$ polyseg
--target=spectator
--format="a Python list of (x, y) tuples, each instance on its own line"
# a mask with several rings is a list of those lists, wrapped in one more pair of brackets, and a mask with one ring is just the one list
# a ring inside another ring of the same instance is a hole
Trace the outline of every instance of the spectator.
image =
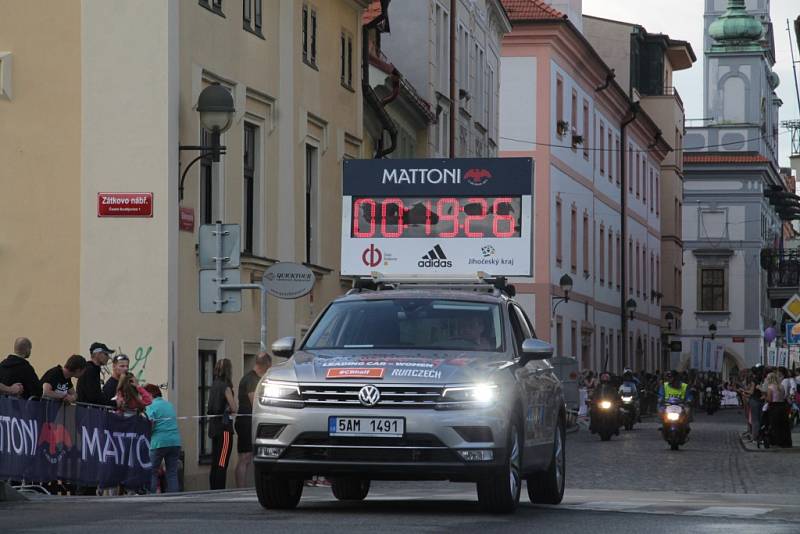
[(102, 391), (101, 376), (101, 368), (107, 364), (111, 355), (115, 352), (102, 343), (98, 342), (94, 342), (90, 347), (90, 357), (83, 375), (78, 379), (77, 388), (77, 392), (78, 402), (100, 405), (109, 404)]
[(775, 371), (768, 374), (765, 382), (767, 386), (768, 417), (769, 423), (770, 444), (775, 445), (780, 447), (791, 448), (792, 444), (791, 432), (786, 401), (786, 396), (780, 383), (779, 376)]
[(785, 394), (787, 403), (791, 404), (797, 390), (797, 383), (786, 367), (779, 367), (778, 371), (779, 377), (781, 380), (781, 386)]
[(25, 399), (33, 397), (41, 397), (42, 393), (42, 388), (37, 375), (29, 361), (32, 349), (32, 343), (28, 338), (20, 337), (15, 340), (14, 345), (14, 353), (10, 355), (0, 363), (0, 384), (10, 387), (17, 391), (22, 388), (17, 395)]
[(226, 476), (232, 448), (233, 432), (232, 417), (237, 411), (237, 404), (233, 393), (232, 376), (232, 367), (229, 359), (221, 359), (214, 365), (213, 380), (209, 395), (207, 414), (211, 416), (208, 425), (208, 435), (212, 442), (212, 464), (210, 472), (210, 489), (226, 489)]
[(86, 361), (84, 357), (80, 355), (72, 355), (67, 361), (64, 366), (58, 365), (48, 370), (42, 377), (41, 382), (43, 392), (42, 397), (49, 399), (57, 400), (67, 403), (74, 403), (77, 399), (77, 395), (73, 386), (72, 378), (80, 378), (84, 372), (86, 365)]
[(136, 378), (132, 373), (126, 372), (121, 378), (117, 387), (116, 400), (116, 407), (122, 412), (134, 412), (141, 413), (152, 401), (152, 397), (145, 389), (138, 385)]
[(178, 466), (181, 448), (181, 438), (178, 428), (176, 412), (172, 404), (163, 398), (159, 387), (153, 384), (147, 384), (144, 389), (152, 396), (153, 401), (146, 409), (146, 413), (153, 423), (150, 444), (150, 457), (152, 468), (150, 491), (156, 494), (158, 486), (158, 474), (163, 460), (165, 466), (165, 474), (166, 488), (162, 487), (162, 492), (169, 493), (179, 492), (178, 475)]
[(235, 428), (238, 439), (237, 448), (238, 460), (235, 472), (237, 487), (245, 487), (247, 478), (247, 472), (253, 461), (252, 412), (256, 388), (261, 378), (271, 366), (271, 356), (265, 352), (260, 352), (256, 357), (253, 368), (243, 376), (238, 385), (238, 409), (235, 424)]
[(129, 359), (127, 355), (121, 353), (116, 355), (112, 359), (112, 374), (105, 383), (102, 390), (107, 404), (114, 406), (114, 399), (117, 393), (118, 386), (121, 378), (123, 376), (128, 372), (129, 364)]

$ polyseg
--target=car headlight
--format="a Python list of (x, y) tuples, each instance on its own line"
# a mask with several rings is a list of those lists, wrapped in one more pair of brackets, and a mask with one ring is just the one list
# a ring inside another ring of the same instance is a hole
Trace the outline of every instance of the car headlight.
[(302, 407), (302, 398), (297, 384), (289, 382), (281, 382), (266, 380), (261, 387), (260, 402), (263, 406), (272, 404), (290, 407)]
[(473, 405), (485, 406), (493, 403), (497, 398), (497, 384), (476, 384), (468, 386), (446, 387), (442, 395), (442, 400), (439, 405), (441, 407), (465, 407)]
[(666, 416), (667, 420), (672, 421), (678, 421), (680, 417), (680, 414), (678, 413), (667, 413)]
[(633, 397), (631, 396), (622, 396), (621, 398), (623, 402), (628, 403), (633, 401)]
[(604, 400), (599, 403), (600, 408), (604, 410), (607, 410), (611, 408), (612, 404), (611, 402), (607, 400)]

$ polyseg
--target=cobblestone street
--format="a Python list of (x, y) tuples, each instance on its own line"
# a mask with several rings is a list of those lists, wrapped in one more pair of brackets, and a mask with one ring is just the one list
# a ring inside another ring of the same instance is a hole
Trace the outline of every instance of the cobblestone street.
[(693, 423), (689, 442), (677, 452), (671, 451), (661, 437), (656, 419), (647, 419), (629, 432), (622, 431), (609, 442), (601, 442), (600, 438), (584, 429), (568, 437), (568, 487), (572, 488), (733, 493), (777, 493), (800, 494), (800, 486), (795, 478), (787, 475), (797, 473), (800, 457), (794, 452), (787, 451), (763, 453), (744, 451), (738, 435), (744, 430), (744, 417), (741, 410), (728, 409), (709, 416), (704, 413), (698, 414)]

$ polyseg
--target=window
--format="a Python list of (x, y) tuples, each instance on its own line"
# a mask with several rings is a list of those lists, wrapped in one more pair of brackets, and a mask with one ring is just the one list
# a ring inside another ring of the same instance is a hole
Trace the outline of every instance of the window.
[(609, 128), (607, 136), (607, 153), (601, 153), (601, 158), (607, 158), (607, 167), (609, 182), (612, 182), (613, 178), (613, 171), (612, 164), (613, 166), (612, 151), (612, 134), (610, 128)]
[(647, 291), (648, 289), (647, 266), (647, 249), (643, 245), (642, 254), (642, 261), (641, 265), (642, 275), (642, 291), (644, 300), (648, 300), (648, 295)]
[(570, 245), (570, 252), (571, 256), (570, 261), (571, 269), (574, 274), (577, 270), (577, 209), (573, 206), (571, 210)]
[(243, 231), (242, 239), (244, 252), (252, 254), (256, 251), (259, 239), (258, 232), (259, 225), (258, 223), (260, 190), (258, 182), (258, 168), (260, 164), (258, 160), (258, 151), (259, 141), (258, 126), (245, 122), (244, 127), (243, 174), (244, 204)]
[(604, 282), (605, 278), (605, 230), (602, 224), (599, 231), (599, 278), (601, 286)]
[(243, 28), (258, 35), (263, 37), (262, 32), (262, 0), (243, 0)]
[(590, 256), (589, 252), (590, 248), (591, 235), (589, 229), (589, 219), (588, 214), (584, 213), (583, 220), (583, 232), (582, 236), (583, 240), (583, 267), (584, 275), (588, 276), (590, 273)]
[[(571, 111), (571, 119), (572, 123), (571, 132), (568, 132), (568, 135), (577, 134), (577, 130), (578, 99), (577, 93), (574, 89), (572, 92)], [(571, 142), (572, 149), (576, 150), (577, 146), (574, 142)]]
[(627, 277), (629, 288), (629, 293), (633, 293), (634, 287), (633, 285), (634, 279), (633, 260), (634, 262), (633, 248), (633, 244), (632, 240), (629, 240), (628, 263), (629, 261)]
[(637, 152), (635, 159), (636, 168), (635, 166), (636, 174), (636, 179), (635, 183), (636, 189), (635, 191), (637, 200), (640, 196), (641, 180), (640, 168), (639, 164), (640, 160), (639, 154)]
[(583, 102), (583, 150), (584, 158), (588, 159), (589, 157), (590, 127), (590, 123), (589, 104), (585, 99)]
[(617, 233), (616, 240), (616, 249), (615, 247), (616, 255), (616, 286), (618, 290), (621, 288), (622, 280), (622, 269), (621, 250), (622, 252), (621, 243), (621, 238), (619, 233)]
[(220, 16), (224, 17), (224, 13), (222, 11), (222, 0), (199, 0), (199, 5), (207, 9)]
[(608, 233), (608, 287), (611, 288), (613, 283), (613, 257), (612, 253), (613, 249), (613, 241), (611, 228), (609, 228)]
[(700, 289), (701, 293), (700, 298), (700, 311), (726, 311), (726, 289), (725, 270), (718, 268), (700, 268)]
[[(219, 176), (218, 164), (213, 162), (210, 157), (205, 157), (200, 160), (201, 164), (200, 175), (200, 218), (202, 224), (211, 224), (220, 219), (218, 201), (219, 181), (218, 174)], [(201, 133), (201, 145), (206, 146), (211, 145), (211, 134), (207, 130), (203, 129)]]
[(571, 344), (570, 348), (572, 357), (576, 357), (578, 354), (577, 339), (577, 324), (575, 321), (571, 321)]
[(655, 272), (655, 261), (654, 256), (655, 255), (651, 254), (650, 259), (650, 277), (651, 291), (658, 292), (659, 290), (656, 283)]
[[(199, 371), (198, 390), (199, 413), (203, 415), (207, 415), (207, 407), (209, 394), (213, 380), (213, 371), (217, 358), (217, 354), (216, 350), (198, 350), (198, 367)], [(207, 418), (200, 418), (198, 426), (198, 439), (199, 447), (198, 460), (200, 464), (209, 464), (212, 460), (212, 456), (211, 441), (207, 434)]]
[(343, 86), (352, 90), (353, 68), (353, 37), (343, 30), (340, 37), (341, 50), (340, 51), (340, 81)]
[[(646, 170), (643, 164), (643, 182), (644, 180), (643, 187), (643, 202), (646, 208), (648, 204), (648, 185), (647, 181), (648, 179)], [(650, 170), (650, 187), (652, 190), (652, 170)]]
[[(556, 84), (556, 116), (558, 124), (564, 122), (564, 85), (563, 80), (559, 77), (557, 77)], [(561, 136), (561, 130), (557, 129), (559, 136)]]
[(654, 194), (655, 200), (654, 199), (656, 217), (658, 216), (660, 211), (660, 205), (659, 207), (660, 197), (659, 174), (656, 172), (654, 176), (655, 182)]
[[(601, 122), (599, 129), (600, 129), (599, 140), (599, 171), (601, 175), (605, 174), (605, 156), (606, 158), (605, 149), (605, 129), (603, 124)], [(610, 171), (609, 174), (610, 177)]]
[(302, 16), (302, 39), (303, 61), (316, 69), (317, 35), (317, 14), (316, 10), (307, 5), (303, 5)]
[(627, 176), (628, 184), (628, 189), (629, 193), (633, 193), (633, 149), (629, 145), (628, 156)]
[(637, 296), (641, 294), (641, 275), (640, 270), (641, 266), (640, 257), (640, 247), (638, 243), (636, 245), (636, 255), (635, 259), (636, 263), (636, 269), (635, 273), (636, 281), (636, 292)]
[(495, 90), (494, 81), (494, 71), (492, 67), (488, 66), (487, 90), (486, 95), (487, 101), (486, 105), (487, 111), (487, 117), (486, 122), (488, 134), (490, 138), (494, 135), (493, 127), (494, 101)]
[(305, 188), (305, 259), (306, 263), (317, 265), (319, 264), (318, 250), (320, 241), (318, 222), (318, 196), (319, 192), (318, 165), (318, 148), (307, 143), (306, 148), (305, 175), (306, 173)]
[(562, 205), (561, 201), (557, 199), (556, 202), (556, 212), (555, 216), (556, 222), (556, 261), (558, 266), (561, 266), (563, 260), (562, 245), (563, 245), (562, 238)]
[(557, 316), (556, 321), (556, 352), (557, 356), (563, 356), (563, 320), (561, 316)]
[(616, 183), (619, 187), (621, 178), (621, 159), (623, 155), (620, 150), (620, 143), (619, 139), (615, 139), (615, 147), (616, 175)]

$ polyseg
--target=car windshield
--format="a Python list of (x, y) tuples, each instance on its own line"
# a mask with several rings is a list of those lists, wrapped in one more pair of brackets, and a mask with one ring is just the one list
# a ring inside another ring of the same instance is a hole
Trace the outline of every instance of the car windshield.
[(395, 299), (334, 302), (329, 308), (306, 340), (304, 348), (309, 350), (330, 349), (413, 349), (479, 351), (500, 351), (503, 347), (500, 305), (492, 303), (423, 298), (419, 299)]

